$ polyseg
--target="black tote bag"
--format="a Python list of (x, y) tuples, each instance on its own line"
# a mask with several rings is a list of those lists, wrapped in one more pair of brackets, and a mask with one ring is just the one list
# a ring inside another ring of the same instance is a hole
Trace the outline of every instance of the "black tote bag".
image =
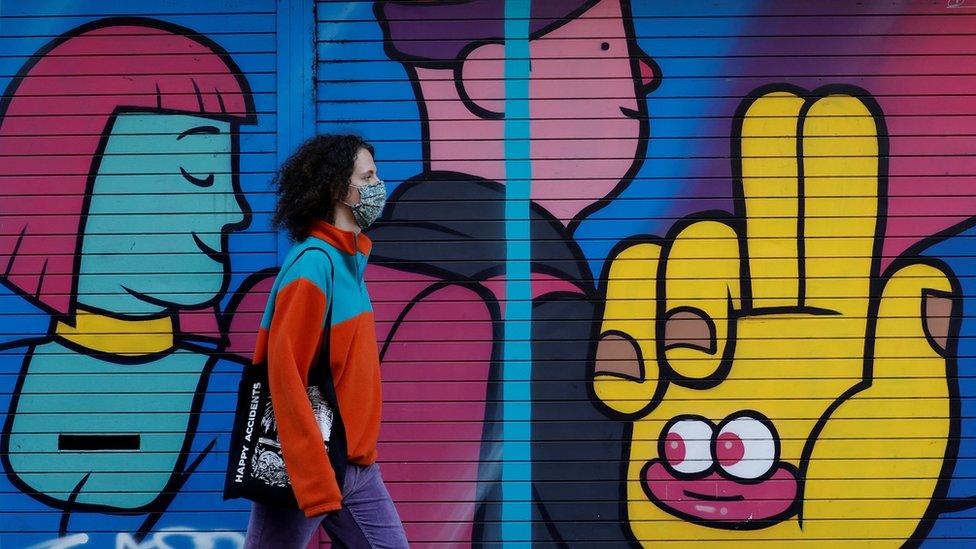
[[(244, 367), (239, 385), (237, 403), (229, 448), (228, 463), (224, 486), (224, 499), (243, 498), (267, 505), (297, 509), (298, 505), (287, 474), (275, 423), (268, 380), (267, 360)], [(341, 417), (329, 362), (329, 347), (333, 298), (329, 299), (322, 344), (316, 364), (309, 371), (307, 391), (340, 490), (343, 484), (347, 458), (347, 445), (344, 426)]]

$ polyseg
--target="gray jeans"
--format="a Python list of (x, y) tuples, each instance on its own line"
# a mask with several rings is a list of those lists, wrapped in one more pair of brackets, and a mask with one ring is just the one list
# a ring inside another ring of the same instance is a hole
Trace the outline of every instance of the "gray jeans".
[(318, 517), (306, 518), (301, 510), (272, 507), (257, 503), (253, 504), (244, 545), (245, 549), (305, 549), (320, 523), (331, 538), (335, 548), (381, 548), (399, 549), (408, 547), (406, 536), (396, 509), (381, 477), (378, 463), (364, 467), (351, 463), (347, 465), (343, 488), (343, 508), (339, 511)]

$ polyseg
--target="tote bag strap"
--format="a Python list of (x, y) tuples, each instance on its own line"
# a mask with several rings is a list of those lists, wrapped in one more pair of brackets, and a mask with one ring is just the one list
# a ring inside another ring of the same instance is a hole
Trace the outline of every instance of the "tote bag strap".
[(347, 446), (344, 425), (339, 408), (330, 362), (332, 317), (333, 307), (336, 295), (335, 282), (335, 266), (330, 255), (320, 247), (310, 247), (323, 252), (330, 263), (332, 275), (331, 282), (331, 295), (327, 295), (327, 309), (323, 331), (323, 339), (316, 363), (310, 371), (308, 377), (309, 385), (315, 384), (332, 409), (333, 413), (333, 420), (328, 447), (328, 455), (340, 489), (343, 485), (347, 458)]
[[(335, 300), (335, 267), (332, 259), (326, 251), (319, 247), (310, 247), (301, 253), (311, 250), (319, 250), (324, 254), (330, 263), (331, 279), (331, 295), (326, 295), (327, 303), (327, 309), (323, 329), (323, 340), (319, 350), (317, 361), (310, 370), (308, 377), (310, 386), (313, 382), (318, 386), (322, 387), (325, 382), (331, 385), (333, 383), (331, 375), (325, 376), (324, 373), (330, 373), (331, 367), (329, 362), (331, 342), (331, 331), (333, 304)], [(334, 393), (334, 386), (331, 392)]]

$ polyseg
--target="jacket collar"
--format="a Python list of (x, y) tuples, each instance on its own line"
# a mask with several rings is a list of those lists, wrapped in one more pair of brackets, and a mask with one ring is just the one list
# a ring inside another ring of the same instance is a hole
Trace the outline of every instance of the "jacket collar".
[(313, 224), (310, 231), (310, 236), (318, 238), (329, 243), (341, 251), (350, 255), (354, 255), (358, 252), (368, 256), (372, 247), (372, 242), (365, 234), (342, 230), (331, 224), (321, 220), (317, 220)]

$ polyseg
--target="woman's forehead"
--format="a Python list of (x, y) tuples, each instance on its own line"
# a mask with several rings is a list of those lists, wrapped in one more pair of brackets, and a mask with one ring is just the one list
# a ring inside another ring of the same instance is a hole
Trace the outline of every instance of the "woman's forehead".
[(357, 154), (355, 161), (355, 172), (365, 173), (371, 171), (375, 171), (376, 169), (375, 163), (372, 154), (366, 149), (362, 147)]

